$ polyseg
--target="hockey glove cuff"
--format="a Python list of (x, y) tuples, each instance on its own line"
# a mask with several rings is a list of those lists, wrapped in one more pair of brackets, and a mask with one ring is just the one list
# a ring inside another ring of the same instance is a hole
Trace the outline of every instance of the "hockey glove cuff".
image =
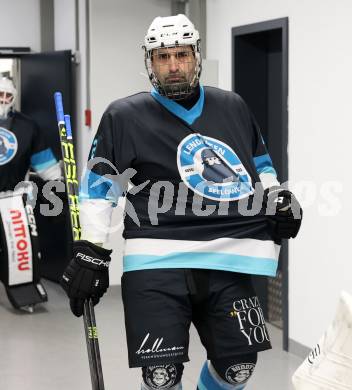
[(265, 191), (266, 211), (268, 218), (269, 225), (272, 235), (275, 240), (286, 238), (295, 238), (299, 232), (303, 216), (303, 211), (298, 201), (292, 192), (281, 187), (277, 186), (269, 188)]
[(73, 241), (73, 257), (63, 273), (61, 280), (61, 285), (70, 299), (70, 305), (72, 313), (79, 318), (83, 313), (84, 300), (92, 299), (94, 305), (98, 303), (100, 299), (104, 294), (109, 286), (109, 277), (108, 268), (111, 260), (110, 256), (113, 251), (105, 249), (85, 240)]

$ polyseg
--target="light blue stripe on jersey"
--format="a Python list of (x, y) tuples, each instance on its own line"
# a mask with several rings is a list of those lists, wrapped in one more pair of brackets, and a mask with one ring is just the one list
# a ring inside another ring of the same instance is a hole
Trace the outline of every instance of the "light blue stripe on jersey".
[(30, 159), (31, 166), (32, 166), (34, 170), (38, 171), (42, 171), (56, 164), (58, 162), (57, 161), (50, 148), (48, 148), (44, 150), (39, 152), (32, 155)]
[(258, 174), (265, 173), (269, 173), (273, 174), (277, 176), (276, 172), (273, 166), (271, 158), (269, 154), (259, 156), (253, 158), (256, 169)]
[(147, 269), (174, 268), (187, 268), (210, 269), (261, 275), (272, 276), (276, 276), (278, 261), (273, 258), (267, 258), (255, 257), (233, 254), (217, 252), (175, 252), (165, 255), (150, 255), (146, 254), (130, 255), (123, 256), (123, 272)]
[(202, 86), (200, 86), (200, 95), (198, 100), (196, 104), (189, 110), (188, 110), (179, 104), (172, 100), (161, 95), (153, 88), (150, 94), (161, 104), (168, 110), (178, 117), (180, 118), (190, 125), (202, 114), (204, 103), (204, 91)]
[(118, 185), (119, 184), (105, 176), (101, 176), (93, 172), (94, 171), (87, 170), (84, 175), (81, 182), (79, 198), (80, 200), (87, 199), (105, 199), (117, 203), (119, 197), (122, 196), (122, 192)]

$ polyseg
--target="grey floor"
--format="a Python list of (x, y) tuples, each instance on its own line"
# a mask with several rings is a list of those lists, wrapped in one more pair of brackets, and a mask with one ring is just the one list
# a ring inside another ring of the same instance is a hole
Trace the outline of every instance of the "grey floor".
[[(0, 286), (0, 390), (91, 390), (88, 362), (85, 344), (82, 319), (75, 318), (69, 310), (67, 300), (59, 286), (51, 282), (43, 281), (49, 295), (49, 303), (37, 307), (34, 314), (21, 313), (13, 310), (7, 300), (4, 288)], [(122, 305), (119, 287), (112, 287), (96, 309), (97, 323), (99, 330), (100, 343), (106, 390), (138, 390), (140, 382), (140, 369), (129, 369), (127, 364)], [(269, 327), (274, 349), (261, 353), (256, 371), (246, 389), (251, 390), (293, 390), (290, 378), (303, 359), (282, 351), (281, 344), (281, 333), (275, 327)], [(195, 330), (191, 328), (191, 337), (190, 354), (191, 362), (185, 364), (183, 383), (183, 390), (195, 390), (198, 375), (205, 358), (205, 355)]]

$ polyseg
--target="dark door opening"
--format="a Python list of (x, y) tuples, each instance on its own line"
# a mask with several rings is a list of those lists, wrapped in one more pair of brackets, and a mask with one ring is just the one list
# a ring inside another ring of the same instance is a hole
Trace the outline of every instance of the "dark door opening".
[[(58, 160), (62, 159), (60, 142), (57, 127), (56, 113), (53, 98), (54, 92), (58, 91), (62, 92), (65, 102), (65, 112), (71, 114), (73, 130), (75, 129), (74, 116), (73, 75), (73, 68), (71, 50), (37, 53), (21, 57), (21, 81), (22, 97), (21, 106), (23, 112), (30, 115), (46, 133), (47, 140)], [(62, 274), (71, 256), (70, 245), (71, 236), (70, 227), (70, 218), (68, 205), (65, 201), (63, 210), (57, 217), (47, 217), (42, 215), (36, 207), (35, 212), (38, 228), (40, 234), (42, 258), (41, 267), (41, 275), (50, 280), (59, 281)], [(33, 176), (33, 180), (41, 189), (42, 182)]]
[[(10, 54), (0, 55), (0, 60), (14, 60), (16, 65), (11, 73), (7, 71), (5, 75), (13, 77), (18, 90), (20, 111), (35, 120), (44, 135), (48, 146), (50, 146), (57, 159), (61, 160), (61, 149), (59, 137), (53, 96), (55, 91), (62, 91), (65, 102), (65, 112), (71, 114), (73, 130), (75, 125), (74, 120), (75, 116), (74, 93), (74, 77), (71, 50), (51, 52), (34, 53), (23, 49), (17, 50)], [(71, 257), (71, 251), (70, 242), (72, 238), (70, 224), (70, 217), (68, 204), (65, 200), (63, 210), (58, 216), (44, 216), (40, 211), (39, 204), (46, 204), (51, 209), (51, 203), (40, 196), (34, 211), (38, 228), (41, 254), (40, 270), (41, 276), (54, 281), (59, 281), (62, 274)], [(41, 193), (44, 182), (36, 175), (31, 175), (31, 179), (38, 187)]]
[[(288, 180), (288, 157), (287, 153), (288, 127), (287, 101), (288, 97), (288, 18), (284, 18), (232, 28), (232, 89), (243, 97), (253, 112), (261, 128), (262, 134), (278, 174), (279, 181), (284, 182)], [(269, 278), (257, 276), (253, 277), (254, 284), (261, 301), (266, 319), (271, 323), (283, 330), (283, 348), (288, 351), (288, 247), (286, 239), (282, 246), (279, 262), (279, 270), (277, 278)]]

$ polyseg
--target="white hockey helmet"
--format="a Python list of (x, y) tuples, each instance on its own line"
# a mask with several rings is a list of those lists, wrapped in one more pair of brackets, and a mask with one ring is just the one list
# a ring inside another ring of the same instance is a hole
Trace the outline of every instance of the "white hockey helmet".
[(2, 77), (1, 79), (0, 77), (0, 117), (7, 117), (9, 112), (13, 107), (15, 103), (17, 95), (17, 91), (11, 79), (10, 79), (6, 77)]
[[(172, 99), (177, 100), (182, 99), (190, 95), (198, 85), (201, 72), (201, 58), (199, 33), (195, 28), (192, 22), (184, 14), (179, 14), (175, 16), (161, 17), (156, 17), (151, 24), (145, 37), (145, 44), (143, 47), (145, 50), (145, 65), (148, 72), (149, 79), (154, 87), (160, 94)], [(191, 46), (195, 59), (195, 65), (186, 81), (177, 83), (169, 84), (160, 78), (153, 68), (153, 50), (177, 47), (180, 46)]]

